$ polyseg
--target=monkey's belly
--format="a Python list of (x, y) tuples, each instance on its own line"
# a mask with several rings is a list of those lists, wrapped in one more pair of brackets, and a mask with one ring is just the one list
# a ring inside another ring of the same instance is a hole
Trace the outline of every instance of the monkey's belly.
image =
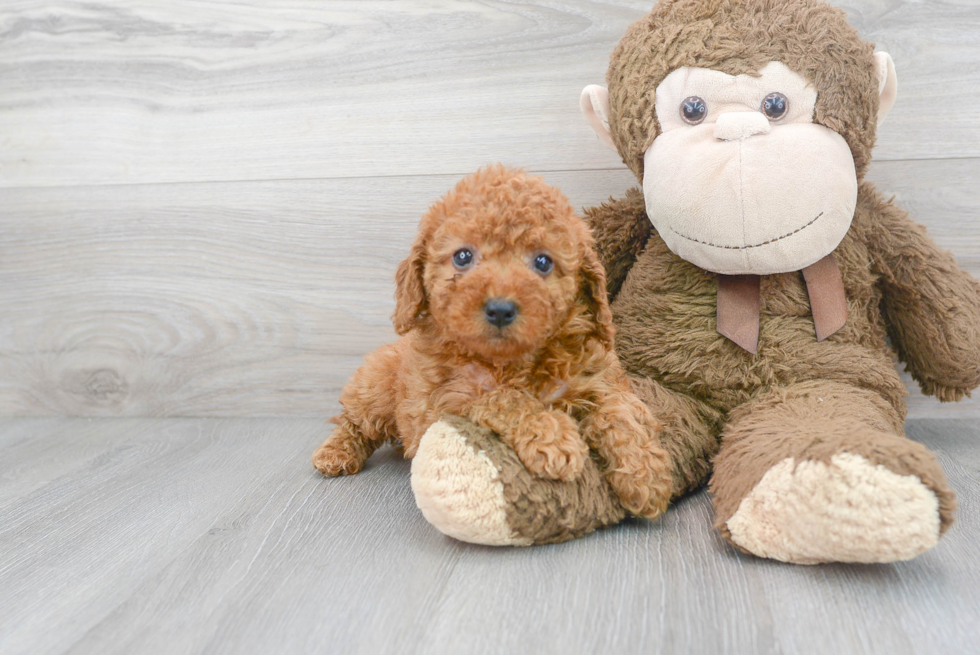
[(868, 308), (852, 308), (846, 326), (826, 341), (818, 343), (802, 276), (794, 272), (763, 280), (759, 351), (755, 356), (716, 332), (717, 285), (712, 275), (685, 275), (671, 279), (670, 263), (652, 262), (641, 256), (612, 307), (617, 330), (615, 346), (626, 370), (632, 375), (652, 378), (668, 388), (699, 398), (726, 412), (766, 389), (814, 379), (830, 379), (877, 391), (898, 407), (906, 391), (894, 368), (893, 358), (882, 342), (883, 328), (871, 325)]

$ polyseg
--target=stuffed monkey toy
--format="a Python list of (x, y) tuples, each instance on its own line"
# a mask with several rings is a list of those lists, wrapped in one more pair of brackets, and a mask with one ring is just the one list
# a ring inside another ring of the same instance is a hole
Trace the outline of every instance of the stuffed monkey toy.
[[(717, 530), (739, 550), (788, 562), (888, 562), (911, 558), (935, 545), (953, 519), (955, 499), (933, 454), (903, 434), (905, 388), (895, 369), (895, 353), (925, 393), (944, 401), (959, 400), (980, 384), (980, 286), (904, 212), (865, 179), (877, 127), (896, 98), (896, 77), (891, 58), (860, 39), (842, 11), (815, 0), (660, 0), (649, 14), (631, 26), (612, 54), (605, 87), (586, 87), (581, 107), (600, 139), (616, 149), (643, 187), (586, 212), (607, 277), (616, 329), (616, 347), (636, 392), (663, 424), (661, 443), (671, 455), (675, 498), (710, 482)], [(412, 467), (412, 486), (425, 518), (447, 534), (485, 544), (531, 544), (567, 539), (619, 521), (626, 515), (593, 466), (572, 482), (545, 481), (529, 474), (494, 435), (449, 416), (426, 433)]]

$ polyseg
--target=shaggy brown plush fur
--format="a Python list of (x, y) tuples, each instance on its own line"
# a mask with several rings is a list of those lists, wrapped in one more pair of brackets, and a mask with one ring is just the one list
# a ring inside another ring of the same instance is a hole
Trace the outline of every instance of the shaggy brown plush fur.
[[(737, 510), (740, 502), (755, 486), (772, 466), (789, 457), (797, 461), (814, 460), (829, 464), (832, 456), (845, 452), (859, 455), (873, 464), (882, 465), (898, 475), (916, 475), (939, 499), (941, 530), (945, 531), (952, 522), (955, 500), (935, 459), (924, 446), (903, 437), (901, 419), (894, 407), (873, 391), (825, 380), (811, 380), (773, 389), (734, 409), (729, 416), (723, 437), (724, 447), (715, 460), (711, 489), (716, 501), (715, 525), (727, 539), (730, 535), (726, 523)], [(753, 462), (751, 467), (744, 467), (745, 462)]]
[[(664, 511), (670, 494), (670, 461), (657, 440), (658, 422), (633, 393), (613, 349), (613, 328), (603, 273), (591, 245), (591, 236), (564, 196), (538, 178), (496, 165), (465, 178), (425, 214), (410, 255), (398, 268), (394, 325), (403, 338), (372, 353), (340, 395), (345, 412), (335, 420), (339, 426), (313, 456), (314, 466), (327, 475), (356, 473), (377, 446), (389, 439), (401, 441), (406, 457), (412, 457), (425, 430), (443, 414), (456, 414), (497, 432), (533, 474), (559, 480), (572, 480), (581, 473), (592, 448), (608, 482), (627, 511), (652, 518)], [(493, 298), (515, 301), (519, 312), (512, 324), (496, 327), (488, 320), (484, 305)], [(536, 256), (549, 255), (555, 267), (546, 274), (532, 268)], [(472, 251), (473, 264), (459, 268), (452, 258), (462, 247)]]
[[(789, 273), (763, 277), (759, 354), (751, 355), (715, 332), (716, 277), (673, 255), (653, 232), (639, 257), (627, 248), (615, 248), (618, 230), (636, 231), (633, 221), (647, 222), (640, 192), (586, 212), (596, 234), (598, 251), (611, 270), (630, 271), (624, 278), (610, 282), (621, 289), (612, 306), (619, 332), (618, 351), (636, 390), (665, 424), (660, 440), (673, 459), (675, 493), (679, 494), (705, 483), (724, 422), (718, 419), (752, 404), (761, 395), (817, 379), (849, 386), (853, 397), (867, 399), (868, 413), (875, 413), (867, 391), (889, 404), (893, 430), (845, 432), (850, 441), (835, 441), (842, 452), (864, 451), (865, 442), (883, 441), (874, 462), (903, 475), (910, 470), (899, 453), (905, 449), (876, 434), (902, 434), (905, 389), (894, 368), (885, 339), (888, 335), (924, 392), (946, 400), (958, 400), (980, 383), (980, 285), (956, 266), (952, 256), (939, 250), (902, 210), (884, 199), (869, 183), (863, 183), (852, 228), (834, 254), (842, 270), (850, 315), (844, 328), (824, 342), (817, 342), (801, 273)], [(758, 455), (775, 449), (768, 437), (758, 437), (752, 450), (723, 452), (718, 461), (732, 464), (716, 469), (714, 487), (720, 526), (752, 485), (764, 475), (770, 458)], [(920, 447), (921, 470), (912, 469), (940, 498), (943, 529), (952, 521), (953, 497), (931, 455)], [(807, 439), (794, 437), (788, 443), (797, 458), (809, 458), (813, 443), (830, 439), (826, 432), (840, 430), (823, 420)], [(786, 439), (800, 426), (772, 413), (768, 428), (752, 423), (761, 434), (783, 434)], [(664, 408), (685, 407), (688, 419), (675, 424), (665, 418)], [(828, 401), (810, 421), (844, 411)], [(727, 485), (725, 477), (739, 470), (745, 479)], [(667, 349), (651, 344), (671, 344)]]
[[(834, 254), (841, 268), (850, 315), (844, 328), (824, 342), (816, 342), (805, 285), (799, 272), (763, 277), (759, 356), (748, 353), (715, 332), (716, 276), (678, 258), (668, 249), (647, 220), (642, 192), (634, 189), (623, 199), (587, 211), (601, 260), (609, 273), (620, 355), (639, 393), (661, 419), (682, 410), (685, 421), (666, 421), (661, 439), (674, 460), (675, 493), (681, 493), (704, 482), (722, 434), (713, 483), (720, 529), (750, 490), (772, 464), (784, 458), (823, 459), (840, 452), (856, 453), (901, 475), (916, 475), (938, 496), (943, 530), (950, 524), (954, 501), (938, 466), (926, 449), (901, 439), (905, 389), (895, 371), (887, 336), (925, 393), (956, 401), (980, 384), (980, 287), (901, 210), (865, 182), (861, 184), (853, 224)], [(819, 92), (813, 121), (839, 132), (851, 147), (859, 180), (864, 175), (874, 142), (878, 98), (872, 45), (862, 42), (839, 10), (811, 0), (662, 0), (647, 17), (634, 24), (615, 50), (608, 73), (612, 111), (610, 129), (625, 161), (642, 181), (642, 155), (658, 133), (653, 90), (672, 69), (686, 65), (708, 67), (731, 74), (752, 73), (771, 60), (781, 61), (815, 85)]]

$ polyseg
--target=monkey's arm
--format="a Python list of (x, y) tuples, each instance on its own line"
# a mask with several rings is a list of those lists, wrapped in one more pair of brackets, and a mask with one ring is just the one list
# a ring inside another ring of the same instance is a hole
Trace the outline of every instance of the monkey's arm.
[(907, 212), (888, 201), (869, 184), (864, 183), (859, 197), (858, 212), (866, 211), (869, 247), (883, 296), (882, 309), (892, 340), (900, 358), (925, 394), (933, 395), (942, 401), (959, 401), (980, 383), (980, 283), (957, 265), (951, 253), (941, 250), (927, 234), (925, 228), (909, 219)]
[(653, 227), (646, 214), (644, 198), (640, 188), (631, 188), (623, 199), (610, 201), (599, 206), (585, 209), (585, 220), (590, 227), (595, 240), (595, 249), (599, 259), (605, 269), (608, 293), (610, 301), (616, 297), (629, 271), (649, 240)]

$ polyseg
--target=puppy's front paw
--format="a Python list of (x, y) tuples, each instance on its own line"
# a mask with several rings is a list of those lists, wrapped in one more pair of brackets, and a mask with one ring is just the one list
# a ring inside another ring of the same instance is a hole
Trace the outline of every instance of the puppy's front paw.
[(567, 415), (559, 412), (549, 411), (528, 418), (515, 436), (514, 450), (529, 471), (542, 477), (564, 481), (573, 480), (582, 472), (588, 453), (588, 447), (580, 435), (575, 421)]
[(348, 447), (343, 443), (329, 438), (312, 454), (312, 461), (315, 468), (326, 476), (331, 477), (354, 474), (360, 471), (365, 461), (354, 449)]
[(620, 463), (620, 467), (606, 472), (606, 478), (617, 495), (624, 508), (631, 513), (651, 520), (656, 518), (666, 511), (671, 495), (672, 481), (669, 456), (659, 448), (651, 446), (650, 448), (636, 450)]

